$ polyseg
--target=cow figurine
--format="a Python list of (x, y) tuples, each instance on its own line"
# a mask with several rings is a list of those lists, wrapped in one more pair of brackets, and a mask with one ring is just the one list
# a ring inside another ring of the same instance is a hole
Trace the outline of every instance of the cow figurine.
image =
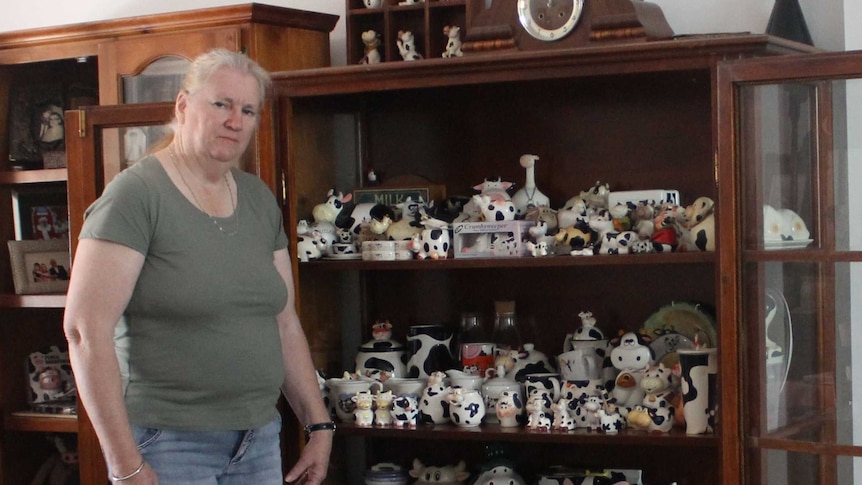
[(580, 193), (579, 197), (585, 201), (587, 205), (587, 207), (595, 210), (606, 209), (608, 208), (608, 202), (610, 191), (609, 184), (603, 184), (598, 180), (593, 187)]
[(638, 234), (633, 231), (616, 231), (613, 219), (607, 209), (601, 209), (590, 217), (588, 221), (588, 226), (598, 234), (597, 242), (599, 249), (599, 254), (626, 254), (630, 252), (632, 244), (639, 240)]
[(444, 26), (443, 31), (444, 36), (447, 37), (447, 43), (446, 48), (442, 55), (443, 58), (455, 57), (459, 57), (463, 56), (462, 48), (462, 42), (460, 38), (460, 27), (455, 25), (450, 25), (448, 26)]
[(362, 427), (367, 427), (372, 426), (374, 417), (373, 411), (374, 399), (370, 392), (371, 391), (357, 391), (355, 395), (350, 399), (355, 403), (354, 420), (356, 425)]
[(625, 422), (618, 412), (604, 409), (600, 409), (597, 413), (599, 416), (601, 425), (601, 429), (604, 433), (611, 434), (616, 434), (625, 428)]
[(491, 222), (510, 221), (515, 219), (516, 213), (516, 209), (514, 204), (511, 199), (495, 198), (488, 194), (476, 194), (472, 199), (475, 205), (479, 208), (483, 220)]
[(451, 243), (448, 229), (444, 228), (430, 228), (426, 226), (421, 232), (412, 236), (410, 244), (411, 250), (415, 253), (416, 259), (443, 259), (448, 258), (448, 253)]
[(632, 408), (628, 413), (627, 418), (627, 425), (633, 429), (646, 430), (658, 432), (669, 432), (674, 423), (674, 413), (673, 408), (664, 408), (654, 409), (639, 405)]
[(413, 33), (410, 31), (398, 31), (396, 42), (400, 54), (404, 61), (413, 61), (423, 59), (423, 56), (416, 49), (415, 41)]
[(473, 485), (524, 485), (527, 483), (514, 469), (509, 463), (495, 465), (489, 469), (482, 472), (473, 483)]
[(414, 200), (409, 196), (400, 203), (394, 206), (401, 211), (401, 218), (389, 225), (385, 233), (387, 240), (411, 240), (414, 235), (422, 232), (423, 226), (420, 221), (421, 214), (420, 209), (425, 207), (425, 202), (420, 196), (418, 201)]
[(349, 193), (345, 195), (340, 192), (335, 192), (335, 189), (330, 189), (327, 194), (327, 198), (325, 202), (316, 205), (312, 211), (314, 222), (312, 229), (316, 228), (324, 232), (336, 232), (336, 221), (340, 215), (345, 205), (352, 200), (352, 194)]
[(426, 466), (418, 459), (414, 459), (413, 464), (413, 468), (409, 472), (410, 476), (418, 480), (413, 485), (457, 485), (462, 484), (469, 478), (470, 473), (466, 468), (466, 462), (460, 461), (456, 466), (450, 465), (441, 467), (435, 466)]
[(603, 340), (605, 337), (603, 332), (596, 325), (597, 321), (592, 312), (588, 311), (584, 311), (577, 314), (581, 320), (581, 326), (572, 334), (572, 340), (585, 341)]
[(710, 251), (715, 251), (715, 228), (714, 201), (708, 197), (700, 197), (690, 205), (685, 208), (685, 219), (683, 223), (682, 240), (685, 248), (689, 250)]
[(616, 379), (612, 394), (617, 405), (626, 408), (630, 408), (636, 405), (640, 405), (646, 393), (640, 386), (640, 382), (647, 368), (653, 364), (654, 353), (649, 344), (652, 340), (648, 336), (635, 332), (628, 332), (617, 338), (613, 339), (610, 344), (614, 346), (610, 354), (612, 365), (620, 371)]
[(549, 431), (551, 428), (552, 423), (546, 412), (545, 401), (544, 396), (538, 393), (532, 393), (525, 406), (528, 416), (527, 427), (532, 430)]
[(568, 399), (562, 398), (551, 405), (551, 410), (553, 413), (553, 419), (552, 426), (554, 430), (571, 431), (576, 428), (575, 422), (570, 413), (570, 405), (571, 401)]
[(500, 393), (500, 396), (495, 406), (495, 412), (500, 422), (500, 427), (515, 427), (519, 425), (518, 420), (523, 412), (524, 406), (520, 393), (516, 391), (509, 391), (507, 390)]
[(444, 382), (446, 374), (440, 371), (435, 371), (429, 375), (427, 384), (419, 401), (420, 419), (422, 423), (437, 424), (442, 424), (450, 421), (449, 404), (447, 397), (451, 390)]
[(364, 54), (362, 58), (359, 62), (359, 64), (376, 64), (381, 62), (381, 57), (378, 50), (380, 43), (379, 35), (373, 30), (367, 30), (361, 34), (361, 39), (364, 45)]
[(419, 411), (419, 406), (416, 398), (408, 394), (404, 394), (395, 398), (390, 413), (392, 417), (392, 425), (399, 428), (406, 428), (404, 427), (414, 428), (417, 426)]
[(574, 418), (577, 426), (589, 428), (591, 430), (597, 430), (601, 429), (601, 419), (599, 411), (603, 409), (604, 402), (601, 396), (595, 395), (589, 395), (581, 398), (576, 407), (574, 413)]
[(378, 391), (374, 398), (375, 407), (374, 414), (374, 426), (384, 427), (392, 425), (393, 421), (391, 413), (395, 398), (391, 390), (383, 392)]
[(313, 260), (320, 259), (327, 251), (329, 245), (325, 236), (320, 230), (315, 229), (306, 234), (297, 236), (297, 248), (296, 252), (299, 262), (307, 262)]

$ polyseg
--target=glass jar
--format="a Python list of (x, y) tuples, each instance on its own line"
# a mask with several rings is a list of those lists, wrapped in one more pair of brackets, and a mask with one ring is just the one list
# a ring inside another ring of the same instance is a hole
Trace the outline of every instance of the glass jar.
[(490, 340), (495, 343), (498, 351), (505, 350), (519, 349), (522, 344), (520, 335), (517, 324), (517, 319), (514, 311), (498, 311), (495, 315), (495, 322), (493, 332)]

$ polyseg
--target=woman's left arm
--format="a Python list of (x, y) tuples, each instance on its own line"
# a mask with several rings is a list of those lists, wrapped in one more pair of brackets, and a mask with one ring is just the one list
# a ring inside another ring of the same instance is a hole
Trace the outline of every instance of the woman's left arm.
[[(321, 396), (314, 365), (308, 343), (295, 308), (295, 295), (289, 254), (286, 248), (274, 252), (274, 264), (285, 282), (288, 296), (286, 306), (277, 317), (282, 347), (282, 355), (285, 377), (282, 387), (282, 391), (291, 407), (303, 426), (332, 421), (329, 413), (324, 404)], [(332, 444), (333, 430), (320, 430), (312, 433), (298, 460), (285, 477), (285, 481), (316, 485), (321, 484), (326, 476)]]

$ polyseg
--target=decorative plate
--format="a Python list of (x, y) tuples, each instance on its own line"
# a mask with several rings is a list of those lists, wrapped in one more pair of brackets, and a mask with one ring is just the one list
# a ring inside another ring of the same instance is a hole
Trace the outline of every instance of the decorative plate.
[(813, 241), (813, 239), (801, 239), (799, 240), (768, 240), (764, 241), (764, 245), (765, 249), (769, 250), (780, 249), (800, 249), (808, 247)]
[(777, 364), (781, 369), (781, 381), (779, 392), (784, 388), (792, 358), (793, 350), (793, 328), (789, 306), (782, 292), (776, 288), (769, 287), (765, 289), (764, 302), (765, 317), (764, 328), (766, 347), (765, 351), (767, 368), (772, 364)]
[(655, 338), (650, 345), (655, 355), (655, 363), (664, 365), (665, 367), (670, 368), (679, 363), (678, 350), (691, 350), (695, 349), (695, 344), (689, 338), (682, 334), (673, 332), (675, 333), (666, 333)]
[(666, 334), (678, 333), (684, 335), (693, 345), (697, 339), (701, 347), (713, 348), (717, 347), (718, 340), (712, 310), (701, 304), (682, 302), (675, 302), (661, 308), (647, 319), (643, 327), (654, 341)]

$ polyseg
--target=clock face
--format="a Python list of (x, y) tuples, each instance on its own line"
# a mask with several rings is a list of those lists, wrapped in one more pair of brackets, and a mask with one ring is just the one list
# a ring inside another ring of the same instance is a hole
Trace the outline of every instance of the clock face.
[(554, 41), (564, 38), (574, 30), (583, 11), (584, 0), (518, 0), (517, 7), (519, 20), (525, 31), (533, 37), (543, 41)]

